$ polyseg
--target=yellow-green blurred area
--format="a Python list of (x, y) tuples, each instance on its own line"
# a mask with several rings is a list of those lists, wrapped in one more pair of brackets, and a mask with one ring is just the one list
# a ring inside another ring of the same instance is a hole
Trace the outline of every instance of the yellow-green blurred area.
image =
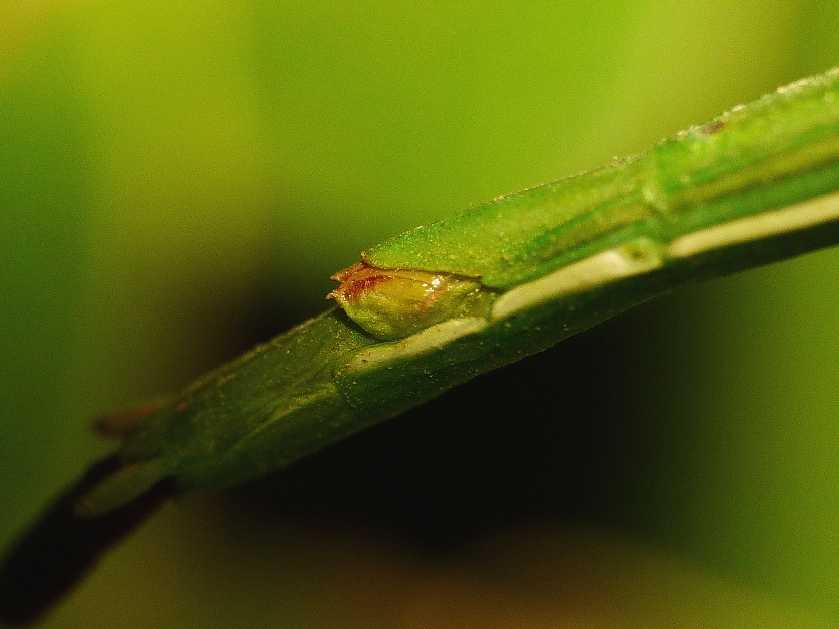
[[(179, 388), (203, 371), (325, 307), (330, 273), (355, 261), (360, 250), (391, 234), (495, 196), (598, 165), (793, 80), (839, 63), (839, 2), (825, 1), (443, 2), (2, 0), (0, 21), (0, 542), (9, 542), (61, 486), (108, 449), (87, 430), (90, 416)], [(680, 291), (543, 355), (480, 380), (420, 410), (352, 439), (255, 488), (178, 500), (126, 542), (45, 622), (47, 627), (406, 627), (827, 627), (839, 620), (839, 253), (835, 249)]]

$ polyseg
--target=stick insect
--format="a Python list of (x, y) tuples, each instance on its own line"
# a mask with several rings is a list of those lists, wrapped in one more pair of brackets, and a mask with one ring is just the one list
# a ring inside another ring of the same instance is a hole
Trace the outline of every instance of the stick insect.
[[(139, 413), (110, 418), (100, 426), (122, 441), (106, 468), (85, 478), (60, 502), (61, 524), (83, 527), (124, 512), (165, 484), (171, 494), (236, 485), (289, 465), (331, 443), (401, 413), (483, 373), (534, 354), (683, 283), (761, 265), (839, 242), (839, 69), (799, 81), (659, 143), (647, 153), (613, 161), (601, 168), (503, 197), (434, 224), (408, 231), (362, 253), (361, 261), (336, 274), (332, 308), (202, 378), (178, 396)], [(33, 545), (24, 539), (0, 572), (7, 585)], [(6, 602), (0, 613), (12, 618), (31, 619), (40, 609)], [(58, 576), (56, 590), (67, 587), (72, 579)]]

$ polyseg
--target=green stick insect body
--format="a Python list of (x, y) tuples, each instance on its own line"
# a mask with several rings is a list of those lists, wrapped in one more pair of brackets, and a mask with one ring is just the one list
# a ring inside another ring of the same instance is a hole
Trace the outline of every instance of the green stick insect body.
[(363, 253), (362, 262), (334, 276), (341, 284), (330, 296), (341, 306), (289, 331), (189, 388), (126, 436), (120, 455), (127, 466), (88, 494), (79, 509), (89, 516), (109, 511), (141, 493), (162, 477), (173, 477), (179, 490), (232, 485), (284, 466), (350, 434), (398, 414), (480, 374), (539, 351), (685, 281), (731, 272), (839, 242), (839, 71), (798, 82), (665, 141), (646, 154), (617, 161), (593, 171), (503, 197), (440, 222), (399, 235)]
[(438, 223), (399, 235), (363, 253), (361, 262), (334, 276), (340, 284), (330, 295), (338, 305), (214, 372), (137, 422), (106, 422), (106, 428), (123, 436), (116, 471), (85, 487), (80, 500), (73, 500), (74, 517), (92, 521), (120, 510), (166, 479), (178, 492), (236, 484), (285, 466), (336, 441), (426, 401), (478, 375), (537, 352), (682, 283), (747, 268), (839, 242), (839, 68), (820, 76), (803, 80), (664, 141), (645, 154), (613, 162), (596, 170), (500, 198)]

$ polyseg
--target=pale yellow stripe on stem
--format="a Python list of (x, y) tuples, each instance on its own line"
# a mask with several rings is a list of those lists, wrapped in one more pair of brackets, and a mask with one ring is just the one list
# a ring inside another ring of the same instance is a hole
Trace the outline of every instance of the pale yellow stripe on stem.
[(428, 328), (396, 342), (380, 344), (361, 351), (353, 357), (347, 366), (347, 373), (364, 371), (374, 366), (438, 350), (452, 342), (463, 337), (482, 331), (488, 324), (484, 318), (469, 318), (453, 319)]
[(492, 310), (492, 319), (503, 319), (532, 306), (609, 283), (649, 272), (662, 266), (663, 262), (659, 246), (652, 241), (644, 239), (604, 251), (564, 267), (544, 277), (517, 287), (503, 294), (495, 303)]
[(679, 237), (672, 242), (667, 249), (667, 255), (674, 258), (686, 258), (712, 250), (801, 230), (839, 219), (839, 191), (780, 209), (728, 222)]

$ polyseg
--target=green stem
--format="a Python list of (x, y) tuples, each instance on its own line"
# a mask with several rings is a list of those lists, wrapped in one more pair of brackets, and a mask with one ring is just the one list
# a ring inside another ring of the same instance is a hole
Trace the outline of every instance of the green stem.
[(687, 281), (723, 275), (839, 242), (839, 72), (835, 71), (796, 84), (659, 144), (647, 154), (614, 162), (604, 168), (502, 198), (439, 223), (398, 236), (366, 252), (363, 262), (337, 276), (345, 283), (335, 294), (350, 316), (336, 308), (284, 334), (203, 379), (147, 419), (125, 439), (120, 455), (127, 466), (87, 495), (84, 512), (94, 516), (131, 499), (160, 477), (172, 477), (180, 490), (235, 484), (287, 465), (346, 436), (424, 402), (476, 376), (539, 351)]

